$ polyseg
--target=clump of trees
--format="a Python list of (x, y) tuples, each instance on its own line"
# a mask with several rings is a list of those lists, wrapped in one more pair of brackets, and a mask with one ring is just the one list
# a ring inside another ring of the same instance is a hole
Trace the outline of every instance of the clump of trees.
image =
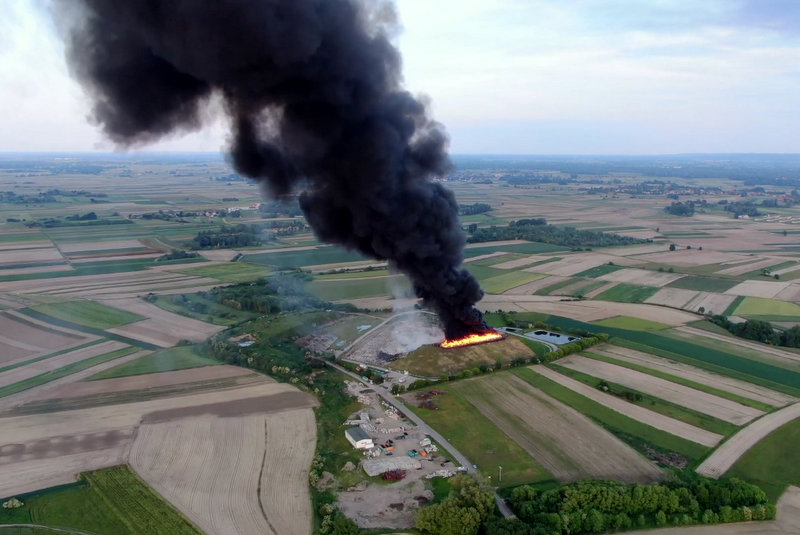
[(459, 204), (459, 215), (475, 215), (491, 211), (493, 209), (489, 204), (476, 202), (470, 205)]
[(725, 204), (724, 210), (732, 213), (734, 218), (739, 218), (743, 216), (755, 217), (763, 215), (752, 201), (745, 201), (743, 202), (732, 202)]
[(156, 257), (156, 262), (173, 260), (177, 260), (195, 258), (199, 257), (199, 253), (185, 251), (180, 249), (172, 249), (170, 253), (167, 253), (157, 258)]
[(629, 245), (649, 242), (652, 240), (647, 240), (614, 234), (587, 230), (580, 230), (573, 227), (561, 227), (547, 224), (544, 218), (515, 220), (503, 227), (493, 226), (486, 228), (476, 229), (466, 241), (473, 243), (503, 240), (512, 240), (519, 239), (570, 247), (596, 247)]
[(664, 208), (664, 212), (672, 215), (684, 217), (690, 217), (694, 215), (695, 211), (695, 203), (692, 201), (683, 202), (677, 201), (679, 202), (674, 202)]
[(460, 474), (450, 478), (451, 491), (448, 497), (440, 503), (420, 509), (416, 519), (416, 528), (421, 533), (429, 535), (475, 535), (481, 527), (486, 523), (494, 509), (494, 492), (486, 485), (478, 481), (475, 477), (465, 474)]
[(726, 316), (722, 315), (714, 315), (709, 317), (710, 321), (724, 328), (736, 336), (768, 344), (787, 347), (800, 347), (800, 326), (794, 326), (784, 331), (775, 330), (770, 322), (758, 320), (747, 320), (743, 322), (735, 323), (728, 320)]
[(219, 248), (243, 247), (257, 245), (261, 245), (260, 235), (262, 230), (260, 226), (252, 224), (238, 224), (236, 225), (222, 225), (217, 229), (200, 231), (192, 240), (188, 245), (192, 250)]
[[(614, 481), (587, 480), (540, 492), (531, 486), (518, 487), (512, 492), (511, 505), (521, 521), (535, 529), (524, 533), (550, 535), (592, 533), (654, 526), (708, 524), (771, 519), (775, 517), (775, 506), (769, 503), (763, 490), (739, 479), (712, 480), (689, 473), (676, 473), (665, 482), (649, 484), (626, 484)], [(486, 534), (505, 533), (497, 529)]]

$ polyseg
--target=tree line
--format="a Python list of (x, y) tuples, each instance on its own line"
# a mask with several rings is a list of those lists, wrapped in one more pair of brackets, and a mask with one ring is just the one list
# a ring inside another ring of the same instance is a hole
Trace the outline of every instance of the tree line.
[(713, 315), (708, 319), (715, 324), (724, 328), (736, 336), (772, 345), (788, 347), (800, 347), (800, 326), (796, 325), (784, 331), (774, 329), (771, 323), (759, 320), (747, 320), (743, 322), (735, 323), (728, 320), (726, 316), (722, 315)]
[(531, 535), (551, 535), (591, 533), (638, 528), (708, 524), (771, 519), (775, 517), (776, 507), (768, 501), (766, 495), (760, 488), (736, 478), (720, 480), (709, 479), (690, 473), (671, 472), (665, 482), (648, 484), (627, 484), (615, 481), (599, 480), (586, 480), (543, 491), (527, 485), (513, 489), (510, 502), (520, 521), (517, 531), (504, 530), (502, 521), (492, 531), (486, 530), (487, 534), (517, 533)]
[(486, 228), (476, 228), (466, 240), (471, 243), (507, 240), (525, 240), (569, 247), (596, 247), (629, 245), (649, 242), (652, 241), (610, 233), (587, 230), (580, 230), (573, 227), (561, 227), (548, 224), (542, 217), (537, 219), (525, 219), (511, 222), (506, 226), (493, 226)]

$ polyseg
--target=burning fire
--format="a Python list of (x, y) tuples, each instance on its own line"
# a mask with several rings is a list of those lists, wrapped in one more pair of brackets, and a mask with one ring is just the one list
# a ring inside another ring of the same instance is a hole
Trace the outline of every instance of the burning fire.
[(452, 348), (463, 347), (471, 345), (501, 340), (505, 336), (495, 331), (479, 334), (473, 334), (454, 340), (446, 340), (440, 344), (442, 348)]

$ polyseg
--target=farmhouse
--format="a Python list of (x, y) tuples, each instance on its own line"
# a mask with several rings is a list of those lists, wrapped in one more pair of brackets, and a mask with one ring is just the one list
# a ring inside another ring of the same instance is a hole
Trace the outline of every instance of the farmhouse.
[(370, 449), (374, 447), (374, 443), (364, 430), (359, 427), (354, 427), (345, 430), (345, 436), (355, 449)]

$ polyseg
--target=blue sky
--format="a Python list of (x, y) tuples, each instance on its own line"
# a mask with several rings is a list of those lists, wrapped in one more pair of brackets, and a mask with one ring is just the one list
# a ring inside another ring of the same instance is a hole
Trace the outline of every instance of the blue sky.
[[(800, 20), (800, 1), (788, 0), (396, 0), (403, 30), (396, 38), (404, 56), (406, 86), (413, 92), (428, 95), (434, 116), (448, 127), (454, 153), (604, 154), (655, 154), (693, 152), (800, 152)], [(44, 0), (9, 0), (0, 31), (0, 150), (109, 150), (114, 148), (85, 120), (89, 107), (80, 89), (68, 77), (59, 40), (47, 17)], [(151, 150), (217, 150), (225, 146), (224, 120), (212, 117), (204, 131), (146, 147)]]

